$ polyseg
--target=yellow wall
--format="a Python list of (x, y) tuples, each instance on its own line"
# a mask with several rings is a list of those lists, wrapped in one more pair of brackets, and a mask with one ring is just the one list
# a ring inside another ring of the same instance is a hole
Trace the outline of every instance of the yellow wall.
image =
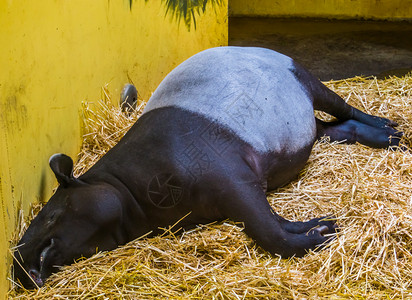
[(371, 19), (382, 19), (395, 20), (412, 19), (412, 4), (410, 0), (297, 0), (289, 1), (285, 0), (281, 1), (267, 0), (252, 1), (244, 0), (230, 0), (229, 9), (231, 16), (260, 16), (283, 17), (310, 17), (321, 18), (356, 19), (360, 18)]
[(162, 79), (174, 66), (203, 49), (227, 44), (227, 1), (207, 5), (206, 12), (196, 16), (196, 28), (165, 14), (165, 0), (103, 0), (39, 1), (27, 0), (0, 0), (0, 206), (0, 298), (4, 297), (8, 284), (6, 277), (9, 271), (8, 247), (10, 238), (15, 229), (17, 209), (21, 207), (27, 212), (31, 202), (48, 199), (55, 181), (48, 167), (48, 158), (52, 153), (65, 152), (74, 157), (80, 148), (81, 123), (80, 116), (80, 105), (83, 100), (95, 101), (100, 98), (102, 86), (108, 83), (112, 95), (119, 95), (122, 87), (131, 78), (143, 99), (147, 99)]

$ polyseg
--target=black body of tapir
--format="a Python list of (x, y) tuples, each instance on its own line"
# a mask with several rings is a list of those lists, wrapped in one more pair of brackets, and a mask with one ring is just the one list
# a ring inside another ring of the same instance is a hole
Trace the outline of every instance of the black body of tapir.
[[(359, 142), (372, 147), (386, 147), (399, 144), (401, 133), (394, 129), (395, 123), (387, 119), (368, 115), (348, 105), (337, 95), (288, 57), (270, 50), (258, 48), (222, 47), (206, 50), (192, 57), (173, 70), (162, 82), (152, 96), (140, 118), (117, 145), (106, 154), (88, 171), (77, 179), (72, 176), (73, 161), (67, 156), (58, 154), (51, 157), (50, 165), (60, 185), (55, 193), (33, 221), (20, 242), (15, 254), (14, 269), (15, 275), (25, 287), (41, 286), (50, 274), (57, 271), (60, 266), (70, 264), (77, 258), (91, 256), (98, 250), (109, 250), (150, 232), (154, 234), (183, 218), (178, 226), (185, 229), (203, 223), (227, 219), (244, 223), (245, 231), (263, 249), (283, 257), (300, 256), (327, 241), (325, 234), (335, 232), (335, 223), (331, 220), (315, 219), (305, 222), (291, 222), (276, 214), (267, 202), (265, 192), (283, 185), (295, 178), (306, 162), (316, 139), (326, 134), (333, 140), (345, 140), (349, 143)], [(336, 117), (338, 121), (327, 123), (315, 118), (313, 109), (324, 111)]]

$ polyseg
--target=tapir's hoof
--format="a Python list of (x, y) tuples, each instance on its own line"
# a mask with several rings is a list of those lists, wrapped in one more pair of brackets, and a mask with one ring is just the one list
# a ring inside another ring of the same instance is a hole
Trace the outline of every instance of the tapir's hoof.
[[(317, 225), (311, 229), (318, 228), (322, 228), (322, 230), (321, 230), (323, 234), (330, 234), (339, 232), (339, 227), (337, 223), (336, 222), (336, 217), (334, 216), (325, 216), (327, 217), (322, 217), (311, 220), (311, 222), (315, 223)], [(327, 232), (326, 230), (327, 228)]]
[(397, 127), (398, 125), (398, 123), (392, 120), (388, 119), (386, 119), (387, 121), (387, 126), (392, 127)]
[[(387, 147), (396, 147), (400, 145), (400, 142), (403, 136), (403, 132), (399, 131), (396, 129), (392, 127), (387, 127), (381, 130), (383, 131), (382, 136), (384, 136), (386, 138), (387, 142)], [(376, 140), (379, 141), (379, 137), (377, 137)], [(386, 142), (382, 142), (383, 144)], [(386, 147), (381, 147), (384, 148)]]
[(306, 250), (313, 250), (315, 251), (320, 250), (325, 247), (328, 243), (335, 239), (336, 239), (336, 233), (338, 232), (338, 228), (336, 224), (335, 225), (331, 227), (326, 225), (321, 225), (310, 230), (307, 234), (308, 237), (311, 237), (312, 241), (317, 241), (308, 249)]
[(321, 249), (331, 241), (335, 239), (337, 235), (335, 234), (339, 232), (339, 226), (335, 223), (336, 218), (332, 216), (327, 216), (329, 217), (326, 217), (314, 219), (311, 221), (317, 221), (318, 225), (310, 230), (307, 234), (309, 235), (316, 236), (318, 240), (318, 244), (314, 247), (310, 248), (313, 250), (319, 250)]
[(121, 93), (120, 100), (120, 105), (121, 107), (123, 112), (126, 112), (131, 111), (136, 109), (136, 105), (138, 97), (138, 93), (137, 90), (134, 85), (130, 84), (126, 84), (123, 89)]
[(310, 230), (313, 231), (314, 231), (323, 236), (324, 236), (337, 233), (338, 231), (338, 227), (334, 228), (331, 230), (328, 226), (324, 225), (323, 225), (316, 227)]

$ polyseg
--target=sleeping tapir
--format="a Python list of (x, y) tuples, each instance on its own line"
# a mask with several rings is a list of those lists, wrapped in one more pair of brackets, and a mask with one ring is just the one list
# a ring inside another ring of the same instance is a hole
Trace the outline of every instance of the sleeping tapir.
[[(14, 268), (15, 275), (27, 289), (43, 285), (47, 277), (64, 265), (70, 264), (77, 258), (88, 257), (101, 250), (110, 250), (148, 233), (155, 234), (180, 220), (179, 227), (187, 229), (198, 224), (227, 219), (243, 223), (247, 234), (260, 246), (269, 252), (283, 257), (302, 256), (310, 249), (314, 249), (328, 241), (327, 234), (335, 232), (336, 226), (334, 220), (318, 218), (304, 222), (291, 222), (276, 214), (268, 203), (265, 193), (289, 182), (295, 178), (306, 162), (316, 139), (327, 134), (332, 141), (344, 140), (348, 143), (358, 142), (372, 147), (381, 148), (398, 145), (402, 134), (393, 128), (398, 124), (387, 119), (366, 114), (350, 106), (343, 100), (290, 58), (271, 50), (260, 48), (222, 47), (203, 51), (188, 59), (168, 74), (149, 100), (143, 114), (117, 145), (106, 154), (89, 170), (78, 178), (72, 177), (73, 161), (64, 154), (54, 154), (49, 162), (59, 184), (58, 189), (31, 224), (21, 240), (15, 253)], [(324, 122), (314, 117), (314, 109), (324, 111), (336, 117), (338, 121)]]

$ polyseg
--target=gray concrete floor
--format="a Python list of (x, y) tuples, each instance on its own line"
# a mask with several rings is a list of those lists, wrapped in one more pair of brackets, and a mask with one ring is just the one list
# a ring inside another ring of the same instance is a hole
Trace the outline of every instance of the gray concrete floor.
[(392, 75), (402, 76), (412, 70), (412, 22), (349, 21), (298, 19), (245, 18), (231, 17), (229, 21), (229, 44), (241, 46), (258, 46), (272, 49), (292, 57), (322, 80), (339, 79), (353, 77), (357, 75), (367, 76), (372, 75), (382, 78)]

